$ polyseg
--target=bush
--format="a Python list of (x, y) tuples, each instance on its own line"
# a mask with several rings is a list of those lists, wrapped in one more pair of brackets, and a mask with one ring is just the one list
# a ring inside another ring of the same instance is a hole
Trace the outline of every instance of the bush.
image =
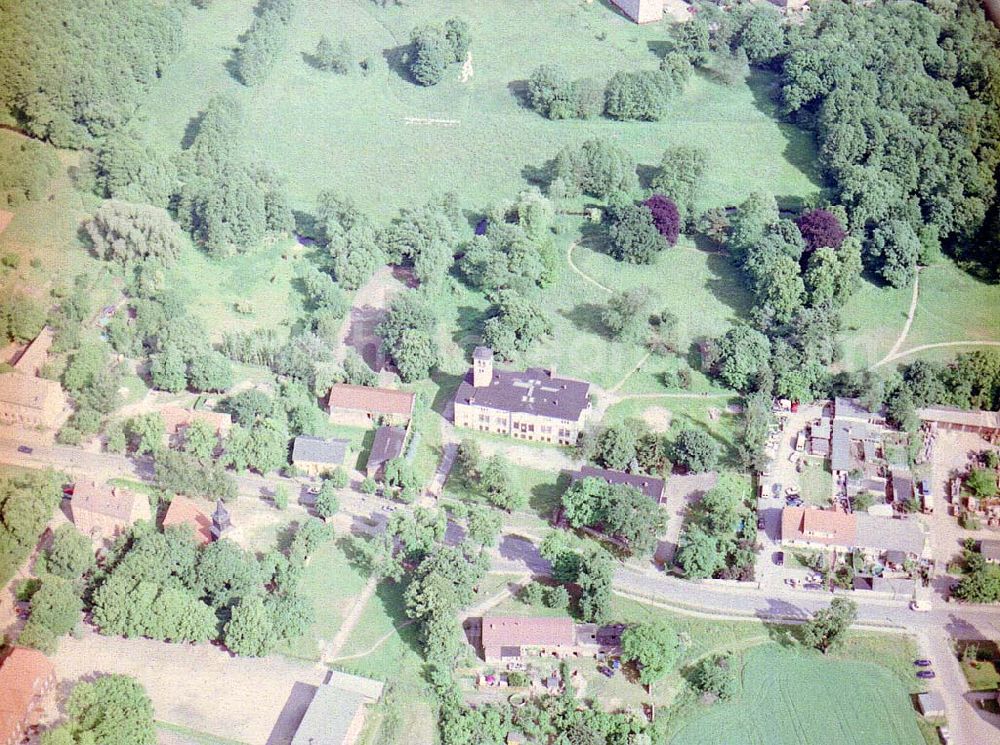
[(692, 472), (702, 472), (712, 470), (717, 465), (720, 455), (719, 445), (711, 435), (703, 430), (692, 428), (685, 428), (678, 434), (671, 447), (671, 460)]
[(636, 264), (648, 264), (653, 262), (659, 252), (667, 247), (667, 242), (654, 223), (652, 214), (647, 207), (640, 205), (630, 205), (617, 212), (616, 220), (609, 230), (611, 244), (609, 253), (618, 260)]
[(543, 586), (536, 582), (530, 582), (522, 588), (518, 594), (519, 599), (524, 603), (528, 605), (537, 605), (542, 603), (544, 595), (544, 590)]
[(166, 268), (179, 257), (183, 244), (183, 236), (179, 227), (162, 208), (116, 201), (109, 201), (98, 208), (93, 218), (85, 223), (84, 227), (98, 254), (107, 261), (114, 261), (127, 266), (154, 259)]
[(606, 111), (610, 117), (622, 120), (658, 121), (666, 115), (668, 97), (672, 90), (670, 80), (661, 71), (638, 71), (618, 72), (610, 80), (606, 89)]
[(584, 142), (580, 147), (567, 146), (558, 153), (555, 159), (550, 187), (558, 180), (564, 185), (567, 197), (582, 193), (590, 194), (601, 199), (606, 199), (619, 192), (627, 193), (637, 188), (636, 165), (630, 154), (612, 141), (605, 139), (592, 139)]
[(563, 609), (567, 607), (570, 598), (568, 592), (565, 587), (560, 585), (550, 587), (545, 590), (544, 599), (545, 605), (550, 608)]

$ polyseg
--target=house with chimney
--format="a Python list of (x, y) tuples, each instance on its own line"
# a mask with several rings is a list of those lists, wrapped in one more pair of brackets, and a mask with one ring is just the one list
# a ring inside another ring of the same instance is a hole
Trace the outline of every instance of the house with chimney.
[(123, 488), (99, 483), (91, 480), (78, 482), (74, 485), (69, 507), (71, 519), (79, 531), (97, 541), (110, 540), (125, 532), (138, 520), (151, 520), (151, 512), (148, 497)]
[(37, 725), (43, 715), (47, 698), (56, 685), (55, 668), (45, 655), (37, 650), (14, 646), (0, 662), (0, 745), (17, 745), (25, 740), (31, 727)]
[(454, 424), (459, 427), (508, 436), (513, 438), (568, 446), (575, 444), (591, 409), (589, 398), (590, 383), (557, 377), (554, 369), (529, 368), (524, 371), (509, 371), (495, 368), (493, 350), (487, 347), (476, 347), (473, 354), (473, 365), (459, 386), (454, 401)]
[(38, 376), (46, 361), (53, 339), (53, 331), (46, 326), (23, 351), (12, 366), (12, 370), (0, 374), (0, 424), (47, 429), (57, 429), (68, 412), (68, 402), (59, 382)]
[(576, 657), (595, 657), (600, 653), (617, 653), (620, 649), (621, 635), (625, 627), (621, 625), (598, 626), (592, 623), (576, 623), (569, 617), (496, 616), (479, 618), (479, 639), (482, 658), (488, 663), (520, 662), (524, 657), (535, 656), (555, 658)]

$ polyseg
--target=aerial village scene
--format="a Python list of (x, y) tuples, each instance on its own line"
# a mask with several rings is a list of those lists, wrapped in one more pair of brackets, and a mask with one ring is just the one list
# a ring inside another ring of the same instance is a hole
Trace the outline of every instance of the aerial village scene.
[(971, 0), (0, 0), (0, 745), (1000, 745), (1000, 1)]

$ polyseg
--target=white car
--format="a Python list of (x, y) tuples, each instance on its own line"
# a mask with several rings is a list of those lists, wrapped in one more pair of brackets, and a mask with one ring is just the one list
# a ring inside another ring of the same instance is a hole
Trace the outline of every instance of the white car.
[(800, 456), (798, 452), (792, 451), (789, 455), (789, 456), (788, 460), (793, 463), (796, 463), (799, 459)]
[(929, 612), (932, 608), (930, 600), (919, 600), (915, 599), (910, 602), (909, 607), (912, 610), (918, 612)]

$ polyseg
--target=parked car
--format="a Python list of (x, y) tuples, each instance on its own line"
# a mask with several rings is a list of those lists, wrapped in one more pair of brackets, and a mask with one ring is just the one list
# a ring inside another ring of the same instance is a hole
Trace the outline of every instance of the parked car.
[(914, 665), (921, 667), (928, 667), (932, 664), (930, 660), (922, 658), (914, 660)]
[(931, 679), (935, 678), (935, 674), (932, 670), (924, 669), (920, 670), (916, 673), (916, 677), (923, 679)]
[(784, 562), (784, 555), (782, 551), (775, 551), (772, 557), (774, 564), (778, 566), (783, 566)]
[(944, 745), (950, 745), (951, 741), (949, 728), (942, 726), (939, 730), (939, 736), (941, 740)]
[(599, 670), (601, 674), (609, 678), (614, 677), (615, 673), (611, 668), (602, 666)]
[(782, 490), (782, 484), (776, 482), (772, 486), (772, 495), (776, 498), (780, 497)]
[(788, 506), (795, 507), (800, 507), (804, 504), (801, 498), (795, 497), (787, 501)]
[(764, 517), (760, 516), (762, 517), (758, 517), (757, 524), (757, 529), (760, 530), (764, 530), (765, 528), (765, 521)]
[(917, 612), (926, 612), (931, 610), (931, 604), (929, 600), (918, 600), (914, 599), (909, 604), (910, 609)]
[(788, 460), (793, 463), (795, 463), (799, 461), (800, 456), (798, 452), (792, 451), (789, 455), (789, 456)]
[(28, 454), (33, 453), (33, 448), (25, 445), (20, 445), (17, 449), (19, 453)]
[(823, 590), (822, 585), (815, 583), (807, 583), (803, 585), (804, 589), (809, 590)]

